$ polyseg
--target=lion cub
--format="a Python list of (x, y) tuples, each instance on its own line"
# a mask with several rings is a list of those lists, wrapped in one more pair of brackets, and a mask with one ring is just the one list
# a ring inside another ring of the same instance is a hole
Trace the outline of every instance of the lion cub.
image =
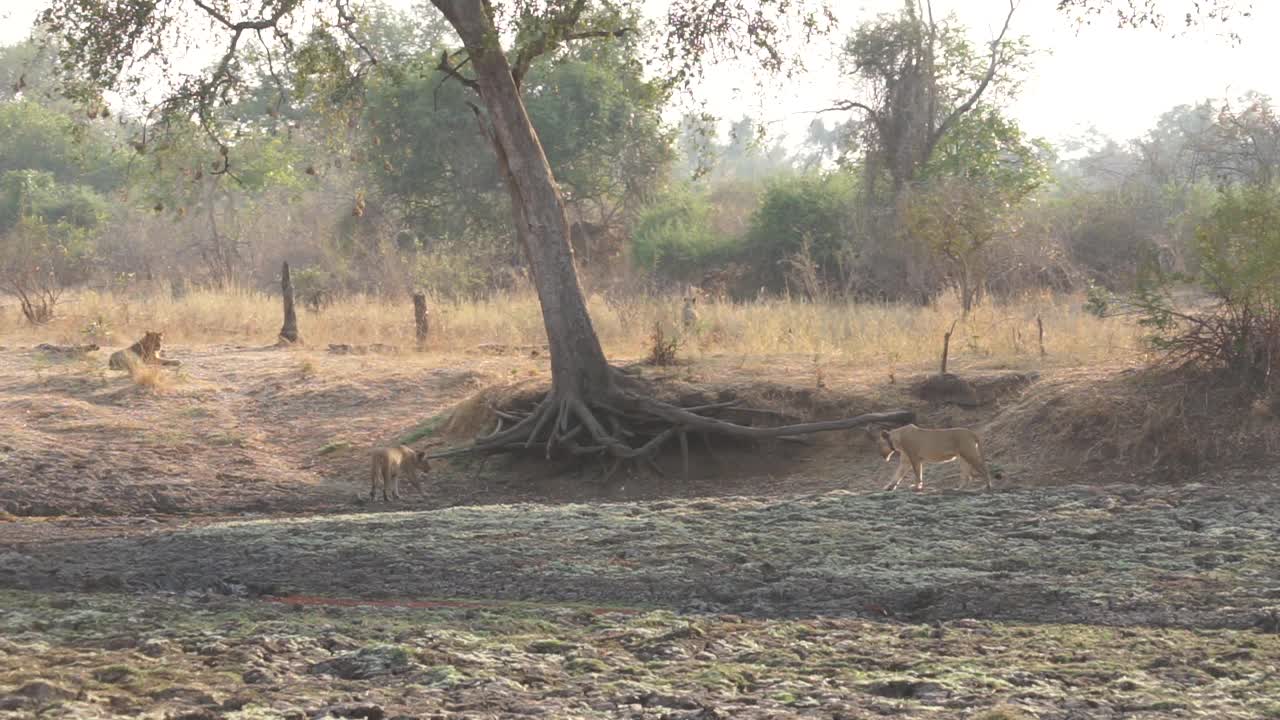
[(181, 361), (160, 357), (163, 336), (162, 332), (147, 331), (142, 339), (125, 349), (113, 353), (109, 358), (109, 368), (117, 370), (128, 370), (137, 365), (144, 364), (167, 366), (181, 366)]
[(389, 501), (387, 488), (391, 488), (391, 498), (399, 499), (399, 481), (402, 476), (417, 490), (422, 491), (418, 476), (419, 471), (425, 474), (429, 469), (426, 451), (416, 451), (408, 446), (402, 445), (393, 447), (377, 449), (372, 452), (372, 465), (370, 499), (375, 501), (377, 489), (380, 479), (382, 483), (382, 500)]
[(975, 472), (979, 472), (985, 480), (987, 490), (991, 489), (991, 477), (982, 457), (980, 439), (975, 432), (966, 428), (922, 429), (912, 423), (891, 431), (882, 430), (876, 438), (880, 451), (886, 462), (890, 462), (895, 454), (901, 455), (900, 463), (890, 484), (886, 486), (886, 490), (895, 490), (910, 468), (916, 476), (915, 491), (923, 491), (923, 468), (926, 463), (944, 463), (959, 459), (966, 475), (961, 488), (967, 487)]

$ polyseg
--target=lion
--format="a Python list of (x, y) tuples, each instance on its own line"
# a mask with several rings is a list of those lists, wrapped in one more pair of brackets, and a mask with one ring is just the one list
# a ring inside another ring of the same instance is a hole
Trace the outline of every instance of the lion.
[(686, 330), (694, 328), (697, 324), (699, 319), (699, 315), (696, 306), (697, 298), (693, 295), (689, 295), (684, 298), (682, 312), (682, 324)]
[(992, 490), (990, 473), (983, 459), (980, 439), (974, 431), (966, 428), (925, 429), (909, 424), (890, 431), (882, 430), (876, 437), (879, 449), (886, 462), (890, 462), (895, 454), (900, 455), (900, 463), (891, 482), (884, 489), (895, 490), (909, 470), (913, 471), (917, 479), (914, 490), (923, 491), (923, 471), (925, 463), (944, 463), (959, 459), (965, 475), (961, 488), (967, 487), (975, 472), (979, 472), (985, 480), (987, 489)]
[(405, 444), (393, 447), (375, 449), (372, 453), (372, 463), (370, 501), (376, 500), (376, 492), (380, 479), (382, 484), (382, 500), (388, 502), (388, 488), (391, 488), (391, 498), (400, 499), (399, 488), (399, 481), (402, 476), (418, 491), (422, 490), (418, 475), (420, 471), (425, 474), (430, 470), (426, 452), (415, 450)]
[(180, 367), (181, 361), (161, 357), (160, 354), (163, 337), (163, 332), (146, 331), (143, 338), (128, 348), (113, 353), (109, 359), (109, 368), (117, 370), (129, 370), (133, 365), (144, 364)]

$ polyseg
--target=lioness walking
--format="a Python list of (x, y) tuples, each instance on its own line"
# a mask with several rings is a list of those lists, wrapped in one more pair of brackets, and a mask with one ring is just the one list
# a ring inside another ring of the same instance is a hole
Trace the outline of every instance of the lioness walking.
[(916, 476), (915, 491), (923, 491), (923, 471), (925, 463), (944, 463), (959, 459), (965, 475), (961, 488), (967, 487), (976, 470), (984, 478), (988, 491), (992, 488), (990, 474), (982, 456), (980, 439), (975, 432), (967, 428), (925, 429), (910, 424), (891, 431), (882, 430), (876, 438), (880, 451), (886, 462), (891, 461), (894, 455), (900, 455), (900, 463), (891, 482), (886, 486), (886, 490), (895, 490), (910, 469)]
[(382, 485), (382, 498), (384, 502), (389, 501), (388, 487), (391, 491), (390, 498), (399, 499), (399, 482), (401, 477), (408, 481), (416, 490), (421, 491), (421, 485), (418, 476), (419, 471), (425, 474), (429, 469), (426, 451), (417, 451), (405, 444), (387, 448), (375, 449), (372, 453), (372, 462), (370, 500), (375, 500), (379, 481)]

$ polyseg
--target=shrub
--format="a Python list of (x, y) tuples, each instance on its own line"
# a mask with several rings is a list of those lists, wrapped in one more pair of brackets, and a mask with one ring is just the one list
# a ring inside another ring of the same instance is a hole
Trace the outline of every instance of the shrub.
[[(778, 292), (795, 284), (808, 293), (815, 278), (820, 284), (843, 283), (853, 240), (850, 236), (850, 219), (855, 201), (856, 183), (852, 175), (842, 172), (786, 177), (776, 181), (766, 190), (761, 204), (752, 217), (746, 239), (745, 257), (756, 269), (756, 284)], [(791, 275), (798, 269), (805, 270), (803, 282)]]
[(1158, 267), (1149, 266), (1130, 301), (1142, 325), (1152, 329), (1148, 341), (1173, 362), (1224, 368), (1246, 384), (1269, 390), (1271, 371), (1280, 361), (1280, 190), (1275, 186), (1224, 189), (1208, 218), (1197, 228), (1196, 240), (1200, 271), (1195, 279), (1212, 301), (1206, 308), (1182, 309), (1175, 301), (1171, 286), (1184, 276), (1163, 273)]
[(71, 283), (82, 280), (87, 269), (90, 257), (90, 247), (86, 233), (63, 225), (51, 227), (38, 218), (24, 216), (0, 241), (0, 290), (13, 296), (18, 300), (24, 317), (33, 325), (45, 323), (53, 319), (55, 307), (65, 288)]
[(715, 230), (713, 208), (705, 193), (689, 185), (681, 185), (663, 195), (639, 214), (633, 226), (632, 239), (632, 258), (638, 266), (664, 278), (686, 282), (696, 280), (708, 266), (731, 252), (735, 240)]

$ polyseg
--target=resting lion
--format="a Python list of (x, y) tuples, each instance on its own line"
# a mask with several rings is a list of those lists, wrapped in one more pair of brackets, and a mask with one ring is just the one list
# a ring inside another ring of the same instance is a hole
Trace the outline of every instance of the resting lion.
[(991, 489), (991, 476), (982, 456), (980, 439), (975, 432), (966, 428), (922, 429), (912, 423), (891, 431), (882, 430), (876, 438), (880, 451), (886, 462), (890, 462), (895, 454), (900, 455), (900, 463), (890, 484), (886, 486), (886, 490), (895, 490), (910, 469), (917, 478), (914, 490), (923, 490), (923, 468), (926, 463), (944, 463), (959, 459), (966, 475), (961, 488), (967, 487), (976, 470), (984, 478), (987, 490)]
[(142, 339), (125, 349), (113, 353), (109, 359), (109, 368), (117, 370), (128, 370), (132, 367), (142, 364), (169, 366), (177, 366), (181, 365), (180, 361), (161, 357), (160, 352), (163, 339), (163, 332), (147, 331)]

